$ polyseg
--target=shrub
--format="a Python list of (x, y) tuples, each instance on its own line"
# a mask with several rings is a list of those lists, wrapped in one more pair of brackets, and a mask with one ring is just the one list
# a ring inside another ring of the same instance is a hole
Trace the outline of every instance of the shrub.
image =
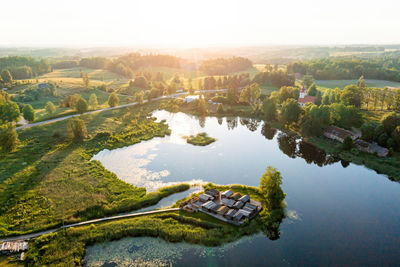
[(82, 140), (86, 137), (87, 133), (86, 127), (84, 121), (78, 118), (71, 118), (69, 122), (69, 128), (75, 140)]
[(354, 143), (353, 139), (349, 136), (347, 136), (344, 140), (342, 147), (345, 150), (349, 150), (353, 148), (354, 147)]
[(81, 97), (78, 101), (76, 105), (76, 109), (78, 113), (83, 113), (87, 111), (88, 109), (88, 105), (85, 99)]
[(48, 101), (45, 106), (46, 112), (50, 115), (54, 115), (55, 111), (56, 113), (56, 108), (54, 104), (50, 101)]
[(119, 98), (114, 91), (113, 93), (111, 93), (108, 99), (108, 103), (110, 107), (113, 107), (118, 106), (119, 102)]
[(35, 119), (35, 112), (33, 108), (30, 104), (28, 104), (24, 106), (22, 111), (23, 113), (24, 118), (30, 122), (33, 122)]

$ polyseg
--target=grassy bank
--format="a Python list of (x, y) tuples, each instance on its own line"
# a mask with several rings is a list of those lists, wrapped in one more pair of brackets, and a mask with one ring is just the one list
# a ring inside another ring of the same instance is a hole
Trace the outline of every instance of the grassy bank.
[(118, 179), (114, 173), (108, 171), (97, 161), (89, 161), (94, 154), (104, 149), (111, 149), (133, 144), (156, 137), (166, 136), (170, 131), (165, 123), (156, 123), (153, 119), (147, 118), (148, 113), (157, 107), (158, 103), (151, 103), (141, 106), (133, 107), (82, 116), (88, 130), (88, 136), (83, 142), (74, 142), (70, 137), (67, 128), (68, 120), (31, 128), (19, 132), (20, 144), (15, 152), (1, 155), (0, 164), (0, 236), (17, 235), (55, 227), (63, 223), (70, 223), (140, 208), (157, 203), (160, 199), (174, 192), (178, 192), (187, 189), (187, 185), (173, 187), (148, 194), (144, 188), (139, 188)]
[[(248, 223), (239, 227), (225, 223), (203, 213), (195, 213), (193, 214), (182, 211), (134, 218), (102, 223), (93, 225), (73, 228), (42, 236), (30, 243), (30, 249), (27, 254), (26, 262), (28, 266), (37, 266), (48, 265), (61, 266), (82, 265), (86, 247), (95, 243), (116, 240), (129, 236), (133, 237), (142, 236), (159, 237), (171, 242), (186, 242), (196, 244), (202, 244), (208, 246), (215, 246), (234, 241), (245, 235), (250, 235), (263, 231), (270, 239), (276, 239), (279, 235), (279, 226), (283, 218), (281, 212), (279, 217), (273, 212), (264, 209), (260, 215)], [(204, 188), (215, 187), (221, 190), (231, 189), (242, 194), (249, 194), (253, 199), (263, 200), (258, 188), (238, 185), (226, 186), (216, 186), (208, 183)]]
[(318, 147), (328, 153), (336, 156), (346, 161), (351, 162), (358, 165), (363, 165), (368, 168), (374, 170), (379, 174), (384, 174), (388, 175), (390, 180), (396, 181), (400, 181), (400, 154), (396, 153), (389, 157), (380, 157), (354, 149), (348, 151), (342, 149), (342, 144), (333, 140), (329, 140), (323, 137), (315, 137), (306, 139), (306, 141)]

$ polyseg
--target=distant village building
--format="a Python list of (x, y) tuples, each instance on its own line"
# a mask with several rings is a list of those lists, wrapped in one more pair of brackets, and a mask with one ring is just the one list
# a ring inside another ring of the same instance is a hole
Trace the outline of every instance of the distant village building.
[(305, 95), (307, 94), (304, 83), (303, 82), (303, 86), (301, 90), (299, 95), (298, 102), (302, 107), (306, 105), (307, 103), (311, 103), (314, 104), (316, 97), (314, 96), (309, 96)]

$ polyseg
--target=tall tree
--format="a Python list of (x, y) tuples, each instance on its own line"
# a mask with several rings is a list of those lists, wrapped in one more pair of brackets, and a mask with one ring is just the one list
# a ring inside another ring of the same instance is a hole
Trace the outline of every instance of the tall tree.
[(11, 123), (7, 123), (0, 125), (0, 146), (4, 152), (9, 152), (14, 151), (18, 144), (18, 136), (15, 127), (16, 126)]
[(308, 88), (312, 85), (311, 84), (315, 83), (314, 82), (314, 79), (312, 75), (304, 75), (302, 81), (307, 89)]
[(288, 99), (283, 103), (281, 111), (281, 116), (280, 118), (283, 123), (287, 124), (296, 123), (298, 120), (300, 116), (302, 109), (296, 100), (292, 99)]
[(262, 109), (265, 116), (266, 120), (276, 120), (277, 118), (277, 106), (274, 100), (270, 98), (266, 98), (263, 102)]
[(260, 191), (263, 195), (265, 200), (266, 200), (267, 208), (270, 210), (278, 209), (282, 208), (283, 203), (285, 195), (281, 187), (282, 183), (282, 177), (280, 172), (275, 168), (268, 166), (266, 171), (261, 178), (260, 183)]
[(322, 104), (322, 100), (321, 91), (319, 90), (317, 90), (316, 97), (314, 103), (318, 106)]
[(3, 70), (1, 73), (1, 77), (4, 83), (11, 83), (13, 80), (13, 78), (9, 70)]
[(358, 81), (358, 87), (363, 88), (367, 87), (364, 79), (364, 75), (361, 75)]
[(76, 109), (78, 113), (83, 113), (87, 111), (88, 109), (88, 104), (86, 100), (82, 97), (78, 100), (78, 101), (76, 105)]
[(20, 111), (19, 107), (15, 102), (9, 101), (2, 105), (0, 105), (0, 122), (9, 122), (18, 121), (20, 117)]
[(72, 134), (73, 138), (76, 140), (82, 140), (86, 137), (87, 133), (86, 127), (84, 121), (81, 119), (77, 118), (73, 118), (69, 120), (69, 124), (68, 125), (69, 129)]
[(110, 107), (113, 107), (118, 106), (119, 102), (119, 98), (114, 91), (113, 93), (111, 93), (108, 99), (108, 103)]
[(35, 119), (35, 110), (33, 108), (30, 104), (26, 104), (26, 106), (25, 104), (22, 110), (24, 118), (30, 122), (33, 122)]
[(83, 84), (85, 88), (88, 88), (89, 86), (90, 81), (89, 77), (87, 73), (84, 73), (82, 76)]
[(92, 93), (89, 98), (89, 105), (90, 105), (92, 109), (96, 109), (98, 105), (98, 100), (96, 94)]
[(362, 94), (360, 88), (354, 85), (349, 85), (345, 87), (341, 94), (341, 100), (344, 104), (349, 105), (353, 105), (359, 108), (361, 107), (362, 99)]
[(56, 111), (56, 108), (54, 104), (50, 101), (48, 101), (45, 106), (46, 112), (50, 115), (54, 115)]
[(316, 96), (317, 92), (317, 88), (315, 84), (316, 83), (312, 83), (308, 89), (307, 94), (307, 95), (312, 96)]

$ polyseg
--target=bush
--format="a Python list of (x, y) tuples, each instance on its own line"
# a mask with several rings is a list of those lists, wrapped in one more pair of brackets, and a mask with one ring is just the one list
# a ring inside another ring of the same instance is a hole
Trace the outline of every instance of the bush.
[(24, 106), (22, 111), (23, 113), (24, 118), (30, 122), (33, 122), (35, 119), (35, 112), (33, 108), (30, 104), (28, 104)]
[(78, 113), (83, 113), (87, 111), (88, 109), (88, 104), (85, 99), (81, 97), (78, 101), (76, 105), (76, 109)]
[(108, 101), (109, 106), (112, 107), (118, 106), (119, 102), (119, 97), (117, 96), (115, 92), (114, 92), (110, 94)]
[(0, 125), (0, 145), (3, 151), (8, 152), (15, 150), (18, 144), (18, 136), (15, 127), (12, 123), (5, 123), (7, 124)]
[(46, 112), (50, 115), (54, 115), (55, 111), (56, 113), (56, 108), (54, 104), (50, 101), (48, 101), (45, 106)]
[(86, 127), (84, 121), (78, 118), (71, 118), (69, 122), (69, 128), (75, 140), (82, 140), (86, 137), (87, 133)]
[(354, 143), (353, 139), (349, 136), (347, 136), (344, 140), (342, 147), (345, 150), (349, 150), (353, 148), (354, 147)]

